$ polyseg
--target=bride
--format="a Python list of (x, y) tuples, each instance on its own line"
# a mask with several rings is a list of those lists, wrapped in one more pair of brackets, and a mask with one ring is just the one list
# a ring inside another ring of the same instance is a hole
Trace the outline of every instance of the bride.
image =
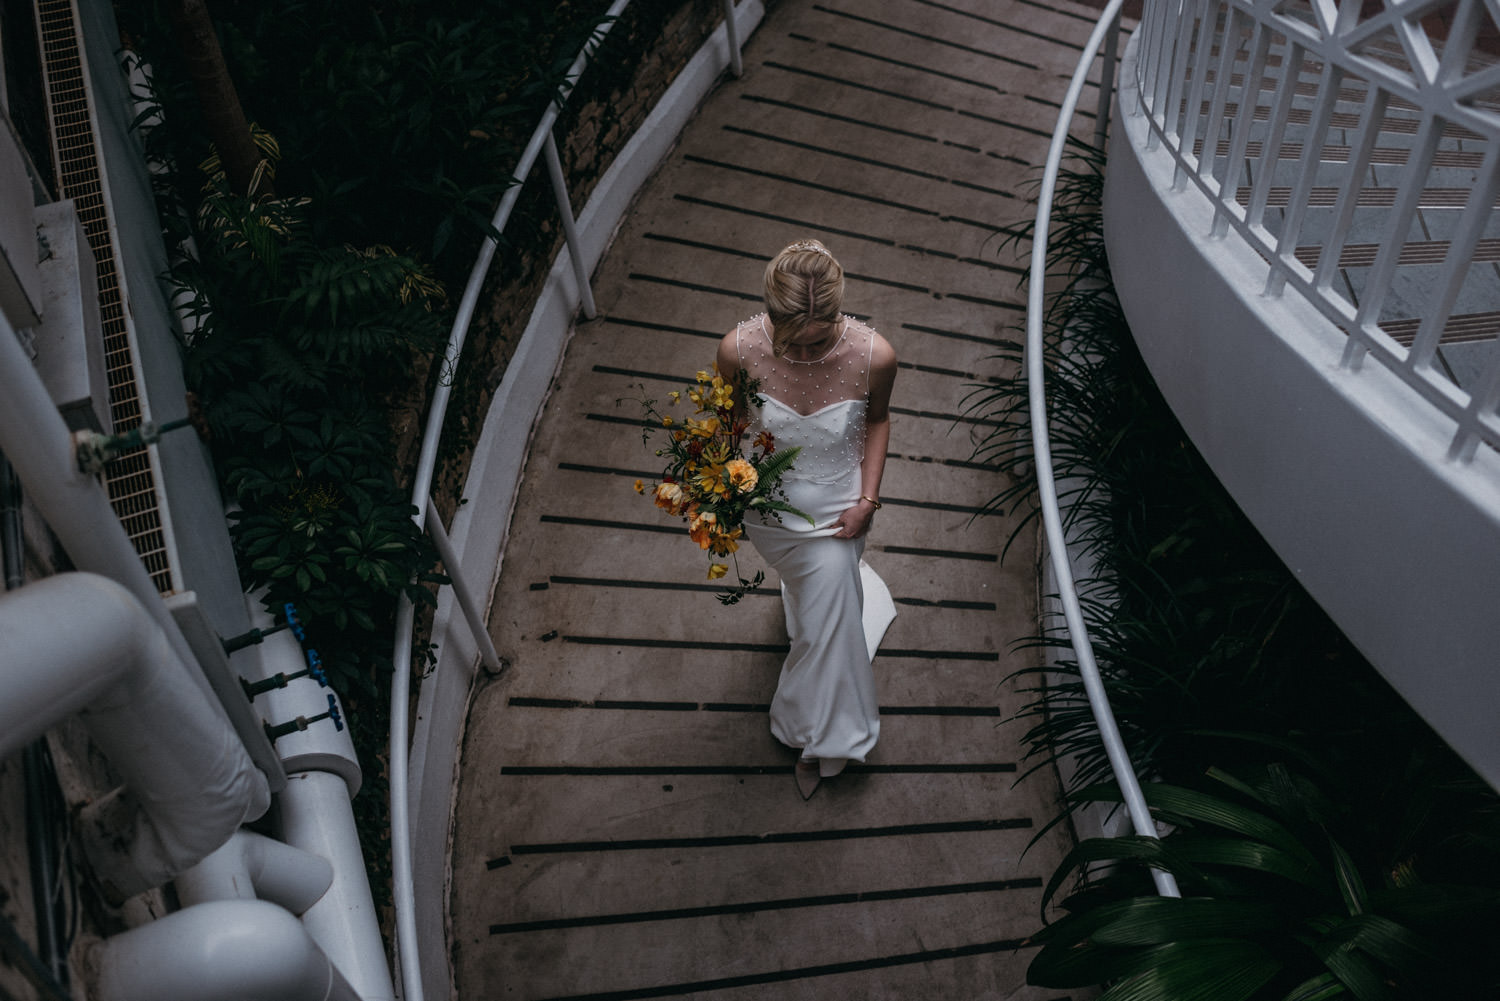
[(842, 267), (819, 241), (801, 240), (781, 250), (765, 269), (765, 312), (741, 323), (720, 342), (718, 370), (728, 377), (741, 368), (758, 383), (762, 406), (749, 408), (750, 435), (770, 434), (777, 449), (800, 446), (802, 450), (782, 482), (789, 503), (812, 517), (814, 526), (796, 517), (747, 518), (747, 537), (781, 577), (790, 647), (769, 712), (774, 737), (801, 752), (794, 774), (804, 800), (812, 795), (821, 779), (837, 775), (849, 761), (863, 761), (878, 739), (879, 719), (871, 657), (895, 611), (883, 582), (860, 560), (872, 518), (880, 506), (880, 487), (890, 434), (889, 399), (898, 364), (891, 345), (868, 325), (841, 313), (844, 282)]

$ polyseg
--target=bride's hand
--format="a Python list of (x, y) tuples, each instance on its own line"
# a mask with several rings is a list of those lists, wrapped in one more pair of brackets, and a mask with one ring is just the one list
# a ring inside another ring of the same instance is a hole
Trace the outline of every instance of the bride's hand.
[(839, 526), (839, 531), (835, 533), (834, 538), (855, 539), (862, 537), (867, 531), (872, 520), (875, 508), (867, 501), (862, 498), (855, 506), (849, 508), (842, 512), (836, 522)]

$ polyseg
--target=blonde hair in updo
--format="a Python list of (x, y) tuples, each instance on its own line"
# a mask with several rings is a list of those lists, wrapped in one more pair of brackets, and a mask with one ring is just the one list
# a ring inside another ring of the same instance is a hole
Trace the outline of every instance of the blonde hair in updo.
[(811, 322), (835, 322), (839, 318), (844, 287), (844, 274), (840, 265), (818, 240), (799, 240), (780, 251), (768, 264), (765, 273), (765, 306), (772, 328), (773, 351), (778, 357), (784, 353), (788, 344), (802, 334)]

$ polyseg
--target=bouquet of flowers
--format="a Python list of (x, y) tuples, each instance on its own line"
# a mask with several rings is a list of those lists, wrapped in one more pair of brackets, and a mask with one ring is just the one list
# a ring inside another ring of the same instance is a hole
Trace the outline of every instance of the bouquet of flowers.
[(722, 604), (732, 604), (764, 582), (763, 570), (748, 579), (738, 575), (737, 552), (746, 514), (751, 510), (812, 518), (788, 504), (779, 484), (801, 449), (778, 449), (771, 433), (757, 433), (748, 454), (741, 444), (749, 423), (743, 406), (736, 418), (736, 400), (759, 405), (758, 383), (741, 370), (731, 383), (715, 369), (697, 372), (696, 385), (669, 394), (670, 405), (677, 406), (684, 395), (696, 407), (695, 416), (682, 419), (657, 409), (656, 400), (644, 399), (643, 441), (649, 448), (654, 437), (665, 432), (666, 444), (654, 452), (668, 461), (659, 482), (649, 484), (636, 479), (636, 492), (650, 495), (661, 510), (686, 522), (691, 539), (710, 554), (709, 580), (725, 578), (730, 566), (718, 559), (733, 557), (739, 585), (717, 595)]

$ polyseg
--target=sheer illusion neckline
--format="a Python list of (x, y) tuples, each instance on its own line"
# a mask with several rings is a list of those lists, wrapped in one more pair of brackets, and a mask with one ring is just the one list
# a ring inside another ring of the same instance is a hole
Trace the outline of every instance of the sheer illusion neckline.
[[(828, 349), (816, 358), (804, 360), (794, 359), (784, 353), (776, 357), (780, 360), (795, 365), (813, 365), (821, 363), (829, 359), (839, 348), (849, 331), (850, 327), (847, 316), (841, 314), (837, 322), (841, 325), (839, 336), (833, 340)], [(764, 313), (760, 315), (760, 328), (768, 343), (772, 344), (774, 353), (774, 340), (770, 331), (767, 326), (767, 317)]]

